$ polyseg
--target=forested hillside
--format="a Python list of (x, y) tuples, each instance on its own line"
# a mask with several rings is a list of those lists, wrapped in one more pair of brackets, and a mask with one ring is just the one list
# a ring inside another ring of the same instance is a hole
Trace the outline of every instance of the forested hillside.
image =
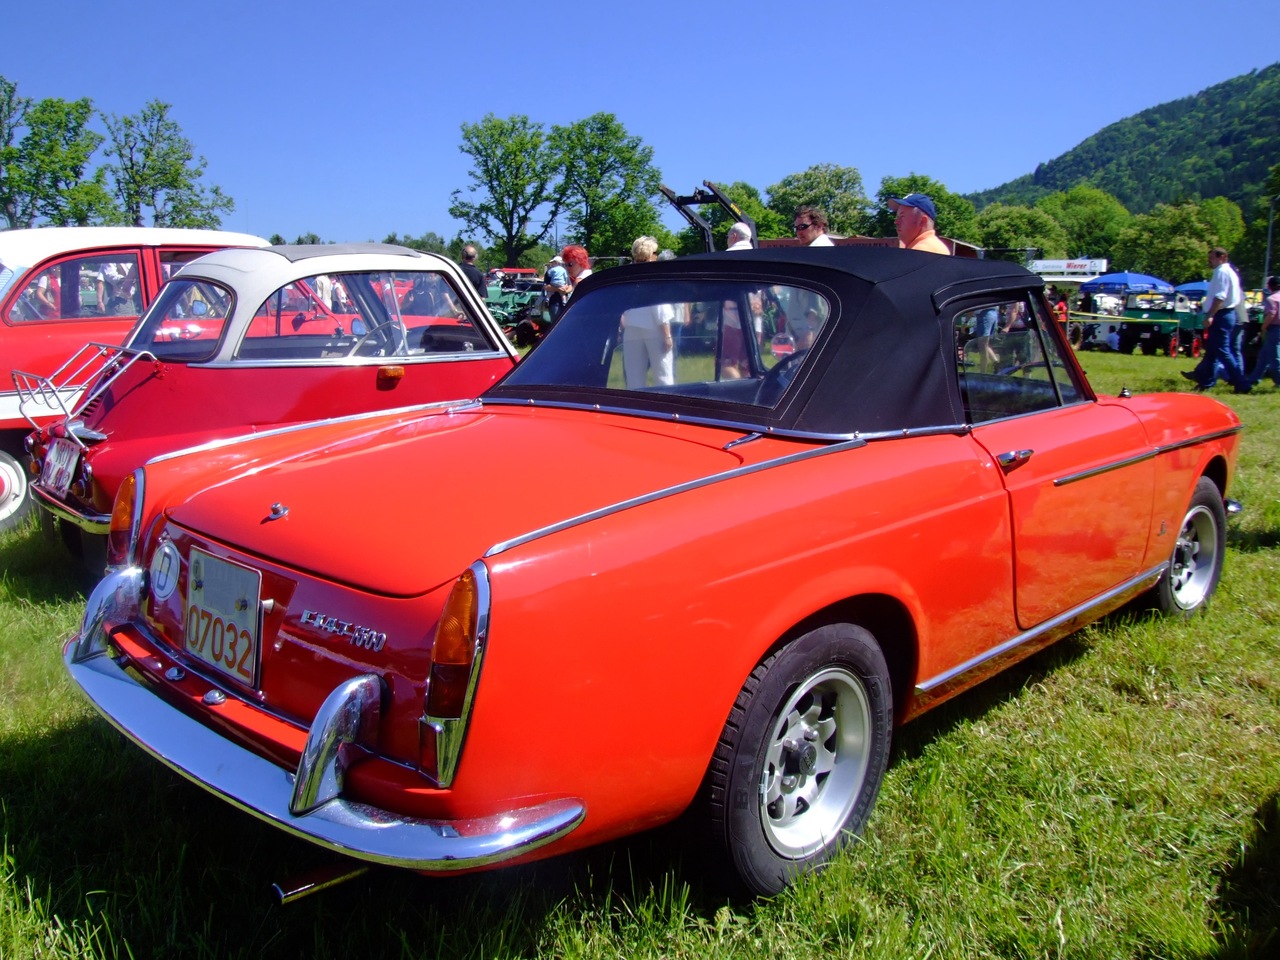
[(1039, 165), (1034, 173), (969, 197), (979, 209), (995, 202), (1030, 205), (1045, 195), (1084, 183), (1100, 188), (1118, 198), (1131, 213), (1149, 212), (1156, 204), (1224, 195), (1249, 211), (1258, 198), (1270, 167), (1280, 161), (1280, 62), (1214, 86), (1194, 95), (1154, 107), (1108, 126), (1063, 155)]

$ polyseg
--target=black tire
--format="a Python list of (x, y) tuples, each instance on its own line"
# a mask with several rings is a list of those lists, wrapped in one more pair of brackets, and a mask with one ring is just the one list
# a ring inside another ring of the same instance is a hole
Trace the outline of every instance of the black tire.
[(721, 735), (708, 774), (702, 808), (716, 849), (739, 882), (753, 895), (773, 895), (784, 889), (798, 874), (817, 868), (860, 831), (873, 808), (889, 757), (893, 717), (891, 684), (884, 656), (870, 632), (851, 624), (834, 624), (815, 629), (774, 653), (755, 669), (742, 687)]
[(34, 507), (29, 495), (28, 475), (22, 464), (10, 453), (0, 450), (0, 534), (17, 528), (24, 523)]
[(1162, 613), (1177, 616), (1188, 617), (1202, 610), (1210, 599), (1220, 580), (1225, 550), (1226, 532), (1226, 515), (1221, 492), (1211, 480), (1202, 477), (1198, 482), (1181, 524), (1171, 556), (1169, 566), (1151, 593), (1152, 604)]

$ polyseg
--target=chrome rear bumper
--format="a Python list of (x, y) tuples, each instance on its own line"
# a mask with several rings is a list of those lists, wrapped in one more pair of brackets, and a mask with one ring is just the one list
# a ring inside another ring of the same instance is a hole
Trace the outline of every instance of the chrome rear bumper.
[(231, 804), (292, 834), (348, 856), (380, 864), (429, 871), (461, 870), (494, 864), (530, 852), (571, 832), (585, 818), (585, 804), (568, 797), (470, 820), (431, 820), (414, 818), (356, 802), (342, 796), (347, 745), (367, 738), (370, 715), (376, 722), (378, 678), (357, 677), (336, 689), (323, 705), (311, 729), (296, 775), (240, 746), (164, 702), (121, 667), (106, 644), (104, 624), (117, 603), (128, 604), (146, 575), (135, 568), (106, 578), (91, 597), (81, 633), (66, 642), (62, 655), (69, 674), (95, 707), (118, 730), (158, 760)]

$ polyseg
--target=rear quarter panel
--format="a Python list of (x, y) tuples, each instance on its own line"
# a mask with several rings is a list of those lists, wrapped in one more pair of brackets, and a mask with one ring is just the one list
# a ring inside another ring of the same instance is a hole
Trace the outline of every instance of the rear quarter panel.
[(851, 595), (876, 594), (890, 597), (909, 611), (917, 636), (878, 638), (882, 645), (918, 644), (919, 671), (926, 676), (959, 663), (1013, 632), (1009, 515), (993, 463), (966, 437), (938, 436), (880, 442), (737, 477), (626, 510), (504, 551), (490, 558), (492, 605), (488, 649), (454, 793), (482, 798), (500, 784), (517, 795), (567, 793), (587, 799), (588, 821), (568, 839), (574, 847), (673, 818), (692, 800), (736, 695), (756, 664), (800, 623)]

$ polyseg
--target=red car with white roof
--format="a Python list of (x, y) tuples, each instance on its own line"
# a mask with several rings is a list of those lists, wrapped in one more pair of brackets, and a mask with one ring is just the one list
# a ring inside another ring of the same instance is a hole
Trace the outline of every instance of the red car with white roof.
[(50, 375), (67, 357), (91, 341), (119, 344), (171, 274), (183, 264), (218, 248), (267, 246), (266, 239), (237, 232), (167, 228), (106, 227), (50, 227), (0, 232), (0, 532), (17, 525), (30, 510), (22, 453), (22, 441), (31, 428), (30, 418), (42, 424), (58, 411), (30, 404), (24, 417), (11, 375), (13, 368)]
[[(80, 368), (106, 367), (62, 417), (37, 429), (28, 439), (34, 499), (58, 524), (65, 542), (98, 570), (113, 500), (122, 480), (154, 457), (284, 425), (477, 396), (514, 366), (515, 353), (455, 264), (443, 257), (383, 244), (284, 246), (216, 251), (188, 265), (175, 275), (120, 348), (91, 344), (62, 366), (62, 376), (74, 381)], [(26, 401), (54, 403), (68, 389), (59, 379), (17, 376)]]

